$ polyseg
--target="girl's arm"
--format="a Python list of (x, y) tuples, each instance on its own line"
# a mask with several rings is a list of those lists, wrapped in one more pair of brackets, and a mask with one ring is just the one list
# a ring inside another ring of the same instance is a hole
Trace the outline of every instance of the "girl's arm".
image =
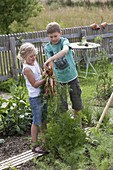
[(28, 80), (34, 88), (37, 88), (45, 83), (46, 79), (46, 76), (44, 79), (37, 81), (36, 81), (32, 71), (30, 70), (32, 69), (26, 68), (25, 67), (24, 72), (25, 76), (29, 79)]

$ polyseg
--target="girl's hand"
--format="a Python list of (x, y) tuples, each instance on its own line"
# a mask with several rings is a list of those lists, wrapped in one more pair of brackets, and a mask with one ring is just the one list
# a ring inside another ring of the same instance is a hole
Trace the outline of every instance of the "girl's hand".
[(42, 75), (45, 76), (46, 76), (47, 72), (46, 74), (46, 71), (43, 71)]
[(43, 78), (46, 79), (47, 79), (48, 75), (46, 71), (46, 69), (42, 74)]

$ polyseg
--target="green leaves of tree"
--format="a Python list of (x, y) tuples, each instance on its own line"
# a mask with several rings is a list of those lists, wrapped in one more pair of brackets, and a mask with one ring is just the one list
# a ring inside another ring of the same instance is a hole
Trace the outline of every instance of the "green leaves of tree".
[[(31, 17), (36, 17), (39, 13), (40, 11), (41, 13), (42, 6), (39, 2), (38, 0), (23, 0), (25, 1), (21, 0), (18, 1), (14, 0), (1, 0), (0, 5), (0, 33), (5, 34), (11, 33), (11, 29), (10, 25), (14, 22), (16, 22), (16, 25), (19, 25), (19, 30), (22, 31), (22, 29), (28, 25), (27, 22), (27, 20)], [(18, 32), (18, 29), (17, 30)]]

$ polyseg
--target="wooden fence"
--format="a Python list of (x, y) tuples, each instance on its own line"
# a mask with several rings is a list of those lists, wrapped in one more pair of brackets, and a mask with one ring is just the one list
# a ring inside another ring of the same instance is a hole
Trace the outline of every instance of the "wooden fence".
[[(0, 35), (0, 81), (7, 80), (8, 78), (15, 77), (13, 78), (17, 79), (18, 75), (22, 68), (22, 64), (20, 62), (16, 57), (20, 46), (23, 42), (29, 42), (33, 43), (36, 47), (38, 51), (38, 54), (37, 59), (40, 64), (43, 64), (45, 60), (44, 53), (44, 48), (43, 48), (45, 44), (49, 40), (47, 34), (45, 30), (41, 30), (43, 31), (33, 32), (29, 32), (13, 34), (4, 35)], [(87, 41), (92, 42), (93, 42), (95, 38), (101, 36), (103, 39), (101, 47), (105, 49), (108, 54), (108, 57), (112, 57), (113, 51), (113, 24), (108, 24), (105, 29), (100, 26), (100, 29), (98, 30), (93, 30), (90, 26), (74, 27), (70, 28), (66, 28), (62, 29), (63, 35), (63, 36), (68, 38), (70, 42), (76, 42), (81, 41), (82, 34), (84, 31), (82, 30), (86, 30), (86, 35)]]

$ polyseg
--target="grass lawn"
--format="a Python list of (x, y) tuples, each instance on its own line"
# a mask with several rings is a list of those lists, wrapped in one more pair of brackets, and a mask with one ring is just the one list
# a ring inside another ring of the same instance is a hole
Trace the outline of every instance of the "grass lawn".
[(103, 20), (103, 22), (112, 23), (112, 7), (110, 8), (105, 7), (104, 10), (100, 7), (93, 7), (89, 8), (77, 6), (73, 7), (62, 7), (58, 8), (52, 7), (54, 8), (48, 6), (44, 6), (44, 8), (42, 12), (40, 13), (38, 17), (33, 18), (29, 19), (30, 27), (25, 30), (29, 29), (29, 31), (36, 31), (46, 29), (46, 25), (50, 22), (54, 21), (58, 22), (61, 26), (63, 28), (75, 27), (80, 26), (88, 26), (94, 22), (100, 24)]

